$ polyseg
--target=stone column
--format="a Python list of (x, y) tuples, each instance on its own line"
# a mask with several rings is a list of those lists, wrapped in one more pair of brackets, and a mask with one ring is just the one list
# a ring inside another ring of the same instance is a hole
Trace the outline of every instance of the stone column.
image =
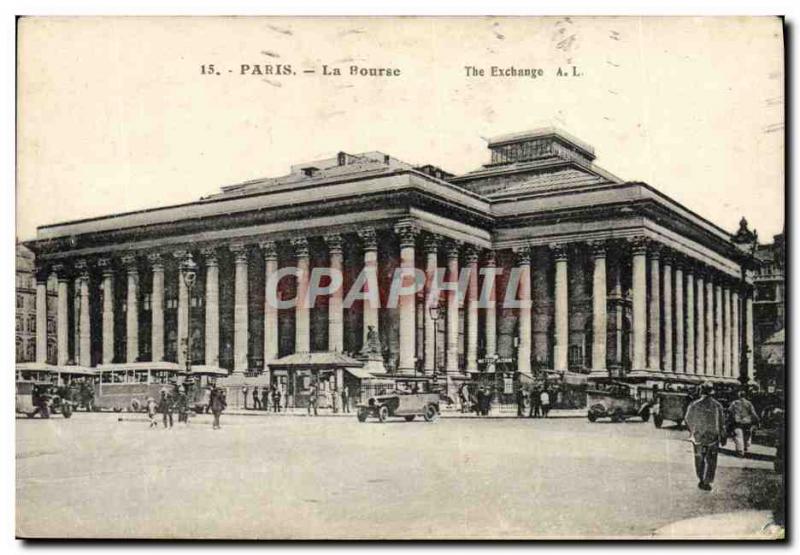
[(69, 279), (64, 266), (59, 264), (54, 266), (52, 270), (56, 273), (58, 284), (57, 295), (57, 364), (60, 366), (66, 365), (69, 359), (68, 338), (69, 334), (68, 309), (69, 298), (68, 291), (68, 283)]
[(739, 297), (738, 291), (734, 289), (731, 293), (732, 317), (731, 339), (732, 343), (732, 376), (737, 379), (740, 377), (741, 369), (741, 337)]
[(205, 365), (219, 367), (219, 283), (219, 266), (217, 253), (215, 248), (208, 247), (201, 250), (205, 263)]
[(568, 370), (569, 323), (568, 284), (568, 251), (566, 245), (557, 244), (550, 247), (555, 261), (555, 291), (554, 296), (555, 304), (554, 309), (555, 331), (554, 360), (554, 369), (564, 371)]
[(249, 334), (248, 325), (248, 253), (247, 246), (243, 244), (232, 244), (231, 249), (235, 257), (234, 309), (234, 372), (246, 372), (249, 366), (248, 353)]
[[(446, 369), (447, 373), (459, 373), (458, 356), (459, 309), (458, 296), (458, 290), (447, 290), (447, 316), (446, 339)], [(459, 277), (459, 243), (452, 241), (448, 241), (446, 248), (448, 281), (458, 283)]]
[[(489, 294), (487, 301), (487, 305), (484, 311), (485, 357), (487, 361), (486, 368), (487, 372), (495, 372), (495, 358), (497, 353), (496, 312), (497, 291), (496, 282)], [(487, 250), (484, 260), (484, 266), (488, 272), (496, 272), (496, 260), (494, 251)]]
[(719, 377), (724, 376), (724, 357), (723, 338), (724, 334), (723, 325), (723, 297), (721, 284), (717, 283), (714, 289), (715, 294), (714, 317), (714, 321), (715, 331), (714, 335), (715, 341), (715, 356), (714, 375)]
[[(264, 326), (264, 355), (265, 369), (269, 370), (269, 363), (277, 359), (279, 352), (278, 318), (279, 318), (278, 308), (269, 302), (270, 294), (265, 291)], [(275, 241), (265, 241), (259, 244), (263, 251), (265, 263), (265, 284), (269, 283), (270, 276), (274, 275), (278, 270), (278, 264), (277, 247)]]
[(663, 305), (663, 339), (662, 368), (664, 372), (673, 372), (673, 358), (672, 343), (673, 339), (672, 316), (672, 260), (669, 255), (664, 256), (662, 267), (663, 277), (662, 285), (663, 295), (662, 303)]
[(467, 307), (466, 322), (467, 328), (466, 338), (467, 342), (466, 351), (466, 368), (467, 372), (472, 373), (478, 372), (478, 271), (478, 251), (476, 247), (469, 245), (465, 247), (465, 258), (469, 272), (469, 279), (466, 297)]
[(126, 327), (126, 361), (130, 363), (138, 361), (138, 343), (139, 339), (138, 330), (138, 276), (137, 259), (135, 255), (126, 255), (121, 259), (126, 268), (127, 276), (127, 294)]
[(714, 375), (716, 368), (715, 358), (714, 354), (715, 346), (714, 319), (714, 285), (710, 271), (706, 276), (706, 292), (705, 296), (706, 304), (706, 357), (705, 374), (710, 375)]
[(592, 249), (594, 262), (593, 277), (593, 292), (592, 296), (593, 316), (592, 372), (605, 372), (607, 367), (607, 289), (606, 264), (606, 247), (604, 243), (594, 243)]
[(436, 303), (440, 302), (438, 297), (432, 300), (429, 299), (431, 288), (435, 282), (438, 263), (438, 241), (436, 237), (432, 235), (426, 236), (424, 245), (426, 256), (426, 283), (424, 317), (424, 370), (426, 374), (433, 374), (435, 368), (436, 358), (436, 353), (434, 352), (436, 341), (435, 337), (437, 323), (431, 317), (429, 302)]
[(674, 292), (675, 298), (675, 335), (674, 340), (675, 350), (674, 354), (675, 356), (674, 371), (677, 373), (686, 373), (685, 360), (685, 347), (684, 332), (685, 328), (684, 301), (684, 285), (683, 266), (681, 260), (676, 260), (674, 269), (675, 279), (675, 288)]
[(310, 352), (310, 308), (307, 301), (310, 266), (310, 257), (308, 247), (308, 240), (304, 237), (296, 238), (291, 241), (296, 257), (296, 265), (298, 270), (297, 283), (297, 302), (295, 312), (295, 353)]
[(648, 369), (656, 371), (661, 370), (660, 349), (660, 337), (661, 325), (660, 310), (661, 306), (660, 293), (660, 246), (654, 244), (650, 251), (650, 277), (649, 328)]
[(79, 331), (79, 348), (78, 361), (81, 366), (91, 367), (91, 325), (89, 295), (89, 277), (88, 264), (84, 261), (78, 261), (75, 267), (79, 270), (80, 296)]
[(642, 238), (637, 238), (633, 241), (632, 262), (632, 306), (633, 320), (632, 324), (633, 330), (633, 370), (642, 370), (646, 368), (647, 316), (647, 241)]
[(723, 360), (722, 358), (723, 375), (727, 377), (732, 377), (731, 350), (731, 318), (732, 314), (730, 292), (729, 288), (726, 286), (722, 288), (723, 336), (722, 340), (723, 344)]
[(747, 354), (747, 383), (751, 384), (755, 382), (754, 369), (754, 360), (755, 356), (754, 349), (753, 300), (753, 294), (751, 290), (746, 293), (746, 301), (745, 316), (746, 320), (745, 329), (745, 351)]
[(102, 272), (103, 307), (102, 308), (102, 360), (103, 364), (109, 364), (114, 362), (114, 273), (111, 258), (102, 258), (98, 260), (98, 265)]
[(372, 303), (371, 296), (374, 295), (379, 301), (378, 270), (378, 255), (377, 238), (375, 230), (371, 227), (359, 229), (357, 233), (362, 243), (364, 254), (364, 272), (366, 280), (366, 289), (370, 294), (368, 298), (363, 301), (363, 346), (365, 350), (367, 346), (367, 338), (370, 327), (374, 328), (375, 332), (379, 334), (379, 318), (378, 314), (379, 304)]
[(47, 274), (41, 269), (37, 272), (36, 279), (36, 296), (35, 300), (36, 314), (36, 328), (35, 359), (37, 363), (47, 363)]
[(696, 359), (695, 348), (695, 310), (696, 306), (695, 301), (695, 291), (694, 274), (691, 266), (686, 266), (686, 273), (686, 341), (685, 368), (687, 374), (694, 374), (696, 371), (695, 363)]
[(148, 255), (148, 261), (152, 269), (151, 321), (151, 345), (152, 361), (159, 362), (164, 359), (164, 266), (160, 253), (152, 253)]
[[(398, 373), (414, 374), (416, 366), (416, 294), (399, 295), (398, 301), (399, 307), (399, 351)], [(410, 222), (400, 222), (395, 227), (395, 231), (398, 235), (400, 240), (400, 268), (402, 272), (402, 285), (412, 286), (415, 279), (415, 244), (419, 229)]]
[(517, 268), (519, 272), (519, 285), (517, 295), (519, 302), (519, 314), (518, 329), (519, 333), (517, 355), (517, 371), (523, 373), (531, 375), (532, 324), (531, 279), (531, 251), (528, 245), (515, 249)]
[(173, 255), (177, 263), (178, 267), (177, 277), (178, 281), (178, 297), (177, 320), (177, 357), (178, 363), (183, 369), (186, 364), (186, 354), (189, 343), (189, 326), (190, 302), (188, 290), (182, 266), (189, 253), (186, 251), (175, 251)]
[(613, 267), (614, 283), (613, 290), (614, 306), (613, 310), (614, 326), (615, 333), (614, 338), (615, 348), (614, 363), (620, 370), (623, 362), (623, 326), (624, 318), (622, 280), (622, 263), (621, 256), (616, 256), (616, 263)]
[(695, 324), (696, 338), (695, 344), (696, 358), (695, 356), (696, 364), (695, 374), (706, 374), (705, 349), (705, 329), (706, 325), (705, 300), (706, 293), (705, 284), (705, 274), (703, 270), (698, 270), (696, 274), (696, 320)]
[[(340, 352), (344, 352), (344, 331), (343, 308), (343, 285), (331, 293), (329, 297), (328, 312), (328, 349), (331, 351)], [(342, 238), (340, 234), (330, 234), (324, 238), (329, 250), (330, 268), (331, 272), (336, 275), (343, 276), (343, 267)]]

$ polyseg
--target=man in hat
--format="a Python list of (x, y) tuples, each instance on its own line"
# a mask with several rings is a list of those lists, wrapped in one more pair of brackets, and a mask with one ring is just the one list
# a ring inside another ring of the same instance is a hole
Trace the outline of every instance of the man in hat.
[(738, 398), (729, 405), (728, 409), (734, 433), (736, 452), (739, 457), (745, 457), (750, 446), (752, 428), (758, 425), (760, 420), (758, 415), (753, 405), (746, 397), (746, 390), (743, 388), (738, 391)]
[(220, 418), (221, 414), (227, 405), (226, 398), (224, 390), (215, 386), (211, 393), (211, 409), (213, 416), (213, 429), (221, 429)]
[(173, 405), (171, 396), (170, 396), (165, 388), (160, 391), (160, 398), (158, 406), (158, 410), (162, 415), (162, 419), (164, 428), (172, 428), (173, 424)]
[(261, 410), (261, 402), (258, 385), (255, 385), (252, 391), (253, 403), (253, 409), (256, 410)]
[(695, 469), (699, 480), (698, 488), (708, 491), (712, 490), (712, 485), (715, 476), (719, 446), (726, 444), (725, 421), (725, 413), (722, 405), (713, 398), (713, 385), (709, 382), (704, 382), (700, 389), (700, 397), (689, 405), (685, 418), (686, 423), (690, 433), (690, 440), (693, 444)]

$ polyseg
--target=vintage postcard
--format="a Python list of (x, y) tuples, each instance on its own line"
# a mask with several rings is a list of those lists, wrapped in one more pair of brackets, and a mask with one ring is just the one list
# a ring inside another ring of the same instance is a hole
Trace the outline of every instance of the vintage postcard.
[(774, 17), (20, 17), (17, 24), (16, 533), (19, 538), (214, 539), (785, 539), (785, 453), (784, 21)]

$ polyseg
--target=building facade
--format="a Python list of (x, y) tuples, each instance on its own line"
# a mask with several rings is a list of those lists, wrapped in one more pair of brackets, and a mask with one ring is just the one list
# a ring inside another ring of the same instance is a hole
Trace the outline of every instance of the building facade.
[(785, 252), (784, 232), (774, 236), (772, 243), (759, 246), (755, 252), (760, 264), (754, 278), (754, 340), (756, 347), (755, 363), (757, 380), (764, 390), (784, 389), (785, 385)]
[[(187, 344), (193, 361), (228, 369), (233, 374), (269, 372), (270, 362), (296, 352), (331, 351), (353, 354), (364, 352), (370, 329), (378, 335), (385, 370), (392, 375), (443, 375), (456, 381), (481, 373), (514, 372), (529, 375), (544, 371), (571, 372), (644, 381), (745, 381), (753, 376), (752, 358), (744, 365), (743, 351), (753, 351), (753, 256), (726, 232), (644, 183), (624, 181), (595, 165), (593, 148), (562, 131), (548, 128), (489, 140), (490, 163), (457, 177), (432, 165), (414, 167), (383, 153), (339, 154), (334, 158), (293, 166), (290, 174), (223, 187), (220, 193), (187, 204), (43, 226), (29, 246), (36, 252), (40, 275), (57, 281), (57, 361), (91, 366), (111, 362), (163, 360), (185, 363)], [(397, 306), (386, 306), (396, 269), (419, 269), (429, 279), (440, 268), (452, 284), (468, 269), (461, 291), (443, 291), (440, 316), (426, 307), (424, 291), (402, 297)], [(311, 305), (281, 308), (267, 301), (270, 278), (289, 266), (303, 271), (278, 281), (278, 299), (290, 299), (309, 288), (308, 277), (316, 267), (342, 271), (343, 287)], [(377, 282), (378, 300), (358, 300), (345, 309), (342, 298), (364, 272)], [(199, 263), (198, 279), (191, 286), (181, 277), (188, 258)], [(490, 275), (495, 276), (489, 304), (478, 302)]]
[[(16, 284), (15, 316), (16, 346), (16, 362), (32, 362), (37, 361), (37, 337), (43, 341), (45, 359), (38, 361), (55, 363), (57, 357), (55, 300), (56, 296), (56, 285), (54, 280), (50, 280), (45, 287), (44, 309), (41, 314), (37, 312), (37, 288), (36, 283), (37, 277), (34, 259), (34, 252), (22, 245), (17, 245), (15, 274)], [(39, 316), (43, 317), (43, 325), (38, 320)], [(37, 330), (44, 330), (42, 335), (37, 334)]]

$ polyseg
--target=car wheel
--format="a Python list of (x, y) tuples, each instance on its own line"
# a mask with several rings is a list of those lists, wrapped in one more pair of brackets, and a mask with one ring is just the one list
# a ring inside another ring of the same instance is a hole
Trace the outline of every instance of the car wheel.
[(72, 415), (73, 411), (71, 406), (67, 404), (64, 404), (61, 411), (64, 418), (69, 419)]
[(656, 413), (653, 417), (653, 422), (655, 427), (657, 428), (661, 428), (663, 424), (663, 419), (661, 415)]
[(649, 409), (644, 409), (640, 414), (641, 417), (643, 422), (647, 422), (648, 421), (650, 417), (650, 413)]
[(367, 417), (367, 411), (365, 410), (359, 410), (357, 414), (357, 417), (358, 421), (362, 423), (366, 421)]
[(431, 422), (435, 420), (438, 416), (438, 411), (434, 404), (430, 404), (425, 408), (424, 416), (425, 422)]
[(589, 411), (587, 415), (589, 422), (594, 423), (597, 419), (597, 414), (593, 412)]
[(35, 414), (35, 411), (30, 412), (26, 413), (27, 418), (34, 418)]
[(386, 422), (389, 416), (389, 411), (388, 406), (384, 405), (379, 408), (378, 413), (378, 417), (381, 423)]
[(130, 401), (129, 412), (139, 412), (142, 408), (140, 403), (138, 399), (134, 399)]
[(407, 422), (410, 422), (414, 420), (415, 416), (416, 415), (408, 415), (404, 417)]

